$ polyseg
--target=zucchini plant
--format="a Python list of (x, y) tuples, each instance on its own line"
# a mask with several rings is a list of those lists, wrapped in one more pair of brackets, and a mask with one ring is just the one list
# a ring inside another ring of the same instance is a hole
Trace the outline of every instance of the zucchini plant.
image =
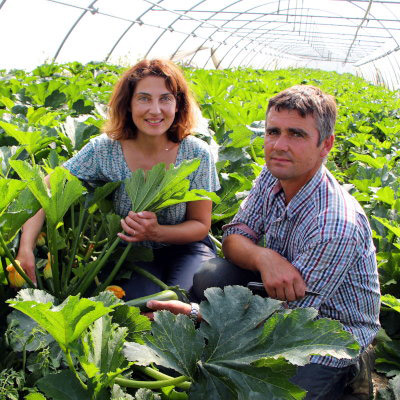
[(313, 309), (288, 310), (282, 307), (280, 301), (255, 296), (246, 288), (238, 286), (228, 286), (223, 289), (209, 288), (205, 293), (207, 301), (201, 302), (200, 309), (203, 319), (198, 329), (186, 315), (174, 315), (166, 311), (156, 312), (153, 325), (140, 313), (138, 308), (128, 306), (108, 292), (89, 299), (70, 296), (60, 305), (54, 305), (55, 298), (40, 290), (24, 289), (19, 292), (16, 298), (8, 301), (12, 307), (30, 317), (57, 342), (63, 353), (69, 368), (43, 377), (36, 382), (37, 388), (51, 399), (68, 399), (93, 400), (108, 399), (117, 384), (124, 398), (139, 393), (141, 397), (134, 398), (155, 399), (158, 392), (164, 399), (218, 399), (222, 400), (255, 398), (300, 399), (305, 397), (305, 391), (288, 381), (296, 372), (296, 365), (305, 365), (312, 354), (329, 355), (340, 358), (354, 358), (359, 350), (359, 346), (350, 333), (343, 330), (339, 322), (326, 319), (315, 319), (317, 311)]
[[(101, 212), (101, 202), (122, 183), (110, 182), (88, 194), (81, 182), (64, 168), (57, 167), (51, 172), (49, 189), (43, 181), (44, 176), (39, 166), (32, 166), (27, 162), (11, 159), (10, 164), (22, 180), (13, 180), (1, 179), (0, 182), (6, 194), (0, 205), (0, 245), (9, 261), (31, 288), (36, 287), (16, 261), (7, 244), (21, 227), (22, 223), (38, 209), (38, 203), (44, 209), (46, 217), (48, 257), (46, 269), (36, 270), (38, 288), (46, 290), (61, 301), (70, 295), (94, 293), (99, 293), (112, 283), (132, 248), (132, 243), (128, 244), (103, 282), (98, 279), (99, 274), (117, 248), (121, 240), (116, 234), (120, 229), (120, 217), (110, 212)], [(175, 168), (171, 163), (169, 170), (165, 168), (165, 164), (158, 164), (145, 174), (143, 170), (134, 171), (123, 183), (132, 202), (132, 210), (136, 212), (144, 210), (158, 212), (164, 208), (178, 203), (206, 199), (218, 200), (217, 196), (202, 190), (189, 190), (189, 181), (186, 177), (198, 168), (200, 161), (196, 159), (183, 162)], [(24, 206), (32, 210), (19, 220), (17, 225), (12, 223), (13, 213), (8, 208), (13, 201), (21, 201), (20, 193), (27, 187), (31, 193), (31, 203)], [(97, 224), (95, 234), (93, 234), (93, 224)], [(70, 211), (69, 220), (64, 217)], [(88, 237), (87, 230), (92, 232)], [(4, 234), (2, 227), (6, 228)]]

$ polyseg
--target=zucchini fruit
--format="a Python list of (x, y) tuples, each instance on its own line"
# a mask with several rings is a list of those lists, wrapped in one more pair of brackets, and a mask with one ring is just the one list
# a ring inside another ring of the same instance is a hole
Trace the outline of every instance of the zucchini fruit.
[(138, 298), (125, 302), (125, 305), (138, 307), (141, 311), (141, 312), (145, 312), (152, 311), (146, 307), (147, 302), (150, 300), (166, 301), (169, 300), (178, 300), (178, 296), (174, 291), (170, 290), (166, 290), (159, 292), (146, 296)]

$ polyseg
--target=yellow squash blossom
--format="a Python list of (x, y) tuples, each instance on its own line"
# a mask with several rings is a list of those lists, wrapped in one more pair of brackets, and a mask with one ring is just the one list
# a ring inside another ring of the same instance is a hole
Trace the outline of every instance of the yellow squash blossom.
[(49, 252), (48, 254), (48, 260), (45, 267), (43, 272), (45, 279), (53, 278), (52, 277), (51, 261), (51, 257)]
[(37, 246), (44, 246), (46, 242), (46, 233), (44, 232), (40, 232), (40, 233), (37, 238), (36, 243)]
[(116, 297), (120, 299), (125, 296), (125, 291), (120, 287), (116, 285), (113, 285), (106, 287), (106, 290), (113, 292)]
[[(20, 288), (25, 284), (25, 280), (24, 279), (18, 272), (15, 268), (14, 265), (10, 264), (6, 268), (11, 286), (18, 288)], [(17, 266), (21, 266), (18, 260), (14, 261), (19, 265)]]

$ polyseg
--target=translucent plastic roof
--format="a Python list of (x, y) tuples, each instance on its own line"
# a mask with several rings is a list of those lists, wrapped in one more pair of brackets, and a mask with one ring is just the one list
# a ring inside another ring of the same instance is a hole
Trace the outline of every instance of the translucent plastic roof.
[(132, 64), (140, 58), (165, 57), (198, 67), (211, 68), (249, 67), (270, 69), (301, 66), (357, 73), (377, 82), (385, 82), (389, 87), (398, 88), (400, 80), (399, 58), (400, 28), (400, 1), (382, 0), (133, 0), (0, 0), (0, 68), (31, 68), (46, 61), (66, 62), (71, 61), (108, 61), (120, 64)]

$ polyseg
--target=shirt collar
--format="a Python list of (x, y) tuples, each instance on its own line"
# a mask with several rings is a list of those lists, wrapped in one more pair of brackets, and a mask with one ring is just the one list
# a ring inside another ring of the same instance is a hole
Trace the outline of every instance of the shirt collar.
[[(312, 196), (315, 191), (319, 186), (321, 181), (324, 177), (326, 173), (326, 168), (323, 164), (319, 169), (314, 175), (296, 194), (289, 203), (286, 208), (287, 218), (291, 218), (302, 206)], [(281, 183), (277, 180), (272, 189), (272, 193), (276, 196), (280, 194), (284, 196)]]

